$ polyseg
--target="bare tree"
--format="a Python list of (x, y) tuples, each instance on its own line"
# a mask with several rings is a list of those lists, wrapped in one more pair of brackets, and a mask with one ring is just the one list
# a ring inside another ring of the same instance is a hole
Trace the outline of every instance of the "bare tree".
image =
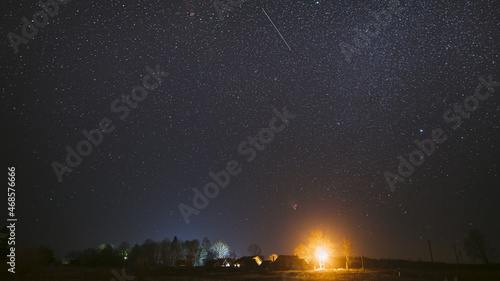
[(294, 250), (294, 255), (298, 256), (299, 258), (303, 259), (308, 263), (310, 263), (312, 261), (313, 257), (310, 253), (309, 247), (304, 244), (300, 243), (302, 244), (297, 245)]
[(343, 247), (344, 253), (346, 260), (346, 270), (349, 270), (350, 259), (351, 251), (352, 242), (350, 239), (344, 238), (343, 239)]
[(236, 252), (233, 250), (232, 249), (229, 253), (229, 257), (232, 259), (236, 259), (237, 257)]
[(200, 253), (200, 245), (199, 240), (195, 239), (193, 240), (188, 240), (183, 243), (183, 249), (185, 249), (186, 255), (186, 259), (188, 260), (194, 265), (198, 262)]
[(248, 246), (248, 250), (252, 256), (260, 256), (262, 254), (262, 250), (260, 246), (257, 244), (251, 244)]
[(472, 229), (464, 240), (464, 248), (468, 256), (473, 260), (479, 259), (483, 263), (488, 265), (491, 260), (495, 254), (495, 250), (486, 238), (485, 234), (477, 229)]
[(140, 247), (141, 254), (140, 259), (141, 257), (141, 263), (146, 266), (157, 266), (161, 259), (160, 251), (161, 247), (160, 243), (156, 242), (155, 241), (151, 239), (146, 239)]
[(310, 235), (308, 240), (308, 244), (299, 244), (294, 250), (294, 254), (303, 259), (308, 263), (312, 262), (317, 261), (320, 268), (324, 269), (325, 262), (333, 251), (333, 244), (330, 239), (326, 236), (320, 231), (313, 231)]
[(212, 245), (210, 249), (213, 253), (214, 252), (216, 258), (223, 258), (228, 256), (229, 254), (230, 249), (228, 245), (228, 244), (221, 240), (216, 240)]

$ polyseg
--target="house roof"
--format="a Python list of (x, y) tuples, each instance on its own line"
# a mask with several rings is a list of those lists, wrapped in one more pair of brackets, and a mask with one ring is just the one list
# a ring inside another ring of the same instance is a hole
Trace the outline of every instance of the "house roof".
[(244, 256), (234, 262), (237, 263), (248, 265), (254, 265), (254, 264), (258, 266), (259, 265), (263, 262), (262, 261), (261, 257), (257, 256)]
[(298, 257), (299, 256), (291, 255), (280, 255), (273, 264), (274, 267), (283, 268), (300, 268), (304, 269), (309, 267), (309, 266), (305, 260)]

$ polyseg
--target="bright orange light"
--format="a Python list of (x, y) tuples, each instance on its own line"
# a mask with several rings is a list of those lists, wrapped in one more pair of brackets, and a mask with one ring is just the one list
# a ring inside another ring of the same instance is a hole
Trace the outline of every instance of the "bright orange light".
[(324, 263), (328, 256), (328, 252), (322, 247), (317, 247), (316, 249), (315, 256), (318, 261), (320, 266), (319, 269), (324, 269)]
[(326, 260), (327, 256), (328, 258), (328, 254), (327, 252), (324, 248), (320, 247), (318, 247), (316, 251), (316, 255), (317, 259), (322, 261)]
[(334, 251), (334, 246), (330, 239), (326, 236), (320, 231), (313, 231), (310, 236), (307, 244), (299, 244), (294, 250), (294, 254), (303, 259), (309, 264), (316, 266), (316, 264), (320, 264), (318, 269), (325, 269), (326, 262), (330, 257)]

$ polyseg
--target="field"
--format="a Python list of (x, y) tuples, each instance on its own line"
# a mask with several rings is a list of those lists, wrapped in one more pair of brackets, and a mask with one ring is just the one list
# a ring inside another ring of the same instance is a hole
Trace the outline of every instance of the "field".
[[(319, 280), (358, 281), (364, 280), (369, 281), (379, 281), (396, 280), (407, 281), (426, 280), (441, 281), (446, 280), (451, 281), (455, 280), (455, 270), (428, 270), (424, 271), (410, 270), (390, 270), (386, 269), (354, 270), (347, 271), (343, 270), (299, 271), (263, 271), (249, 272), (227, 269), (213, 269), (201, 268), (183, 269), (149, 270), (127, 269), (124, 277), (118, 278), (112, 273), (113, 268), (103, 267), (86, 268), (82, 267), (71, 267), (53, 266), (51, 267), (41, 268), (29, 273), (3, 275), (1, 279), (6, 276), (6, 280), (55, 281), (71, 280), (80, 281), (88, 281), (92, 280), (99, 281), (161, 281), (165, 280), (184, 281), (195, 281), (230, 280), (238, 281), (249, 280), (278, 281), (276, 280), (291, 281), (306, 280), (310, 281)], [(481, 270), (477, 269), (459, 270), (456, 281), (500, 281), (500, 270), (496, 269)], [(121, 269), (117, 268), (113, 271), (120, 275)]]

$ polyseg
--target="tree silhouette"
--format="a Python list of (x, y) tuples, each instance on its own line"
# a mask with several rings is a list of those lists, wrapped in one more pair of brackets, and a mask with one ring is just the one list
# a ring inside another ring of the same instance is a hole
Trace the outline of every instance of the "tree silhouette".
[(200, 253), (200, 245), (199, 240), (195, 239), (193, 240), (188, 240), (183, 243), (183, 247), (186, 254), (186, 259), (191, 262), (192, 265), (194, 265), (198, 262)]
[(262, 254), (262, 250), (260, 246), (257, 244), (251, 244), (248, 246), (248, 250), (252, 256), (260, 256)]
[(171, 264), (170, 259), (170, 254), (171, 242), (169, 238), (165, 238), (161, 243), (160, 245), (160, 249), (161, 263), (164, 265), (169, 265)]
[(139, 264), (140, 248), (141, 247), (137, 244), (135, 244), (132, 248), (130, 252), (128, 260), (129, 260), (129, 263), (135, 266)]
[(307, 263), (310, 263), (313, 259), (313, 255), (311, 255), (308, 246), (305, 245), (301, 243), (294, 249), (294, 254), (300, 258), (304, 259)]
[(201, 244), (199, 257), (198, 264), (198, 265), (202, 266), (205, 265), (206, 260), (208, 260), (211, 246), (211, 244), (207, 237), (204, 237)]
[(54, 255), (52, 249), (43, 246), (37, 247), (32, 246), (28, 245), (23, 245), (19, 248), (16, 248), (16, 273), (27, 274), (34, 274), (39, 271), (40, 268), (48, 265), (54, 262)]
[(124, 241), (125, 242), (121, 242), (117, 249), (117, 251), (122, 259), (128, 259), (128, 256), (130, 252), (131, 248), (130, 244), (129, 243)]
[(181, 257), (182, 251), (181, 244), (176, 235), (174, 238), (172, 241), (170, 249), (170, 266), (175, 266), (175, 264), (177, 260), (182, 259)]
[(321, 258), (318, 255), (318, 251), (325, 253), (328, 257), (333, 251), (333, 244), (330, 239), (326, 236), (320, 231), (314, 231), (310, 234), (307, 245), (303, 244), (299, 244), (294, 250), (294, 254), (303, 259), (308, 263), (312, 262), (317, 261), (320, 268), (321, 268), (325, 257)]
[(346, 270), (349, 270), (350, 258), (351, 252), (351, 248), (352, 242), (350, 239), (344, 238), (343, 241), (343, 247), (344, 253), (346, 260)]
[(151, 239), (148, 239), (144, 241), (144, 242), (140, 247), (140, 253), (139, 257), (140, 265), (146, 266), (150, 266), (150, 267), (158, 265), (158, 264), (160, 260), (160, 244)]
[(495, 255), (495, 250), (486, 238), (485, 234), (477, 229), (472, 229), (464, 240), (464, 248), (468, 256), (473, 260), (479, 259), (483, 264), (488, 264)]
[(103, 266), (114, 266), (116, 265), (118, 261), (118, 257), (115, 253), (113, 248), (111, 245), (107, 244), (103, 249), (99, 251), (99, 264)]
[(87, 266), (99, 266), (99, 253), (97, 249), (95, 248), (88, 248), (84, 250), (83, 249), (81, 260), (82, 265)]
[(233, 250), (232, 249), (229, 253), (229, 257), (232, 259), (236, 259), (237, 257), (236, 252)]

